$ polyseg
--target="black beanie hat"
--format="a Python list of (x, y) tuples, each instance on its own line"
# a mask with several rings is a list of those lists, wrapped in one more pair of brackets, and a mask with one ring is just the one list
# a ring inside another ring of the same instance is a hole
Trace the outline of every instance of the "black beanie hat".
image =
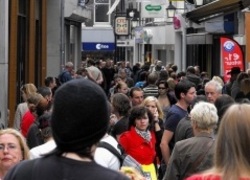
[(108, 102), (105, 94), (100, 86), (89, 80), (81, 79), (77, 79), (69, 81), (61, 86), (55, 93), (54, 103), (51, 121), (51, 125), (54, 139), (57, 145), (57, 148), (63, 152), (78, 152), (86, 148), (91, 146), (96, 143), (103, 137), (106, 132), (108, 127), (109, 115)]

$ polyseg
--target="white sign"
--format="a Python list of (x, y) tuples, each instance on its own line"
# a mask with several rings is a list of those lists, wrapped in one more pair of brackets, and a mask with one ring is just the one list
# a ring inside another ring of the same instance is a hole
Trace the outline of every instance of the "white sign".
[(125, 18), (127, 17), (116, 17), (115, 22), (115, 31), (116, 35), (128, 35), (129, 33), (129, 26), (128, 22), (129, 23), (127, 19)]

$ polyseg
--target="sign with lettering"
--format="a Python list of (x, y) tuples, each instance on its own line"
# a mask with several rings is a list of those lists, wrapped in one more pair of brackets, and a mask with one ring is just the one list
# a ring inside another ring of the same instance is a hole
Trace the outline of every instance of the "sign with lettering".
[(82, 50), (85, 51), (99, 51), (97, 50), (104, 51), (111, 51), (115, 50), (115, 44), (113, 43), (97, 43), (89, 42), (85, 42), (83, 43), (82, 44)]
[(126, 17), (116, 17), (115, 20), (115, 34), (118, 35), (128, 35), (129, 33), (129, 23)]
[(232, 39), (224, 37), (222, 37), (220, 38), (221, 46), (221, 61), (222, 67), (224, 74), (224, 79), (226, 83), (230, 78), (230, 73), (229, 73), (232, 67), (239, 67), (243, 72), (244, 68), (244, 63), (243, 54), (242, 50), (240, 46), (237, 42)]

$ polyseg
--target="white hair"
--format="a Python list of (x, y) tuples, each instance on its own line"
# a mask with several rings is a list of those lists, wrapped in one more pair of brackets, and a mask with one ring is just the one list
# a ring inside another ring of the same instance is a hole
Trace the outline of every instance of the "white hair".
[(217, 122), (218, 124), (218, 119), (217, 110), (214, 104), (206, 102), (198, 102), (193, 108), (190, 113), (191, 117), (191, 122), (196, 124), (199, 129), (202, 130), (210, 130), (216, 127)]
[(222, 85), (217, 81), (215, 80), (211, 80), (205, 84), (205, 88), (208, 86), (214, 86), (216, 91), (217, 92), (221, 94), (222, 92), (222, 87), (223, 89)]

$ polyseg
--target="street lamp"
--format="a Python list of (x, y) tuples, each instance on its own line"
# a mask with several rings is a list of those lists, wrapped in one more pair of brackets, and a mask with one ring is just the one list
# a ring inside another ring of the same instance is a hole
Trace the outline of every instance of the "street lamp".
[(204, 2), (204, 0), (194, 0), (195, 5), (198, 6), (202, 6)]
[(172, 0), (171, 2), (170, 0), (169, 5), (166, 9), (167, 13), (167, 17), (170, 18), (174, 18), (175, 13), (176, 9), (177, 8), (173, 5), (172, 4)]

